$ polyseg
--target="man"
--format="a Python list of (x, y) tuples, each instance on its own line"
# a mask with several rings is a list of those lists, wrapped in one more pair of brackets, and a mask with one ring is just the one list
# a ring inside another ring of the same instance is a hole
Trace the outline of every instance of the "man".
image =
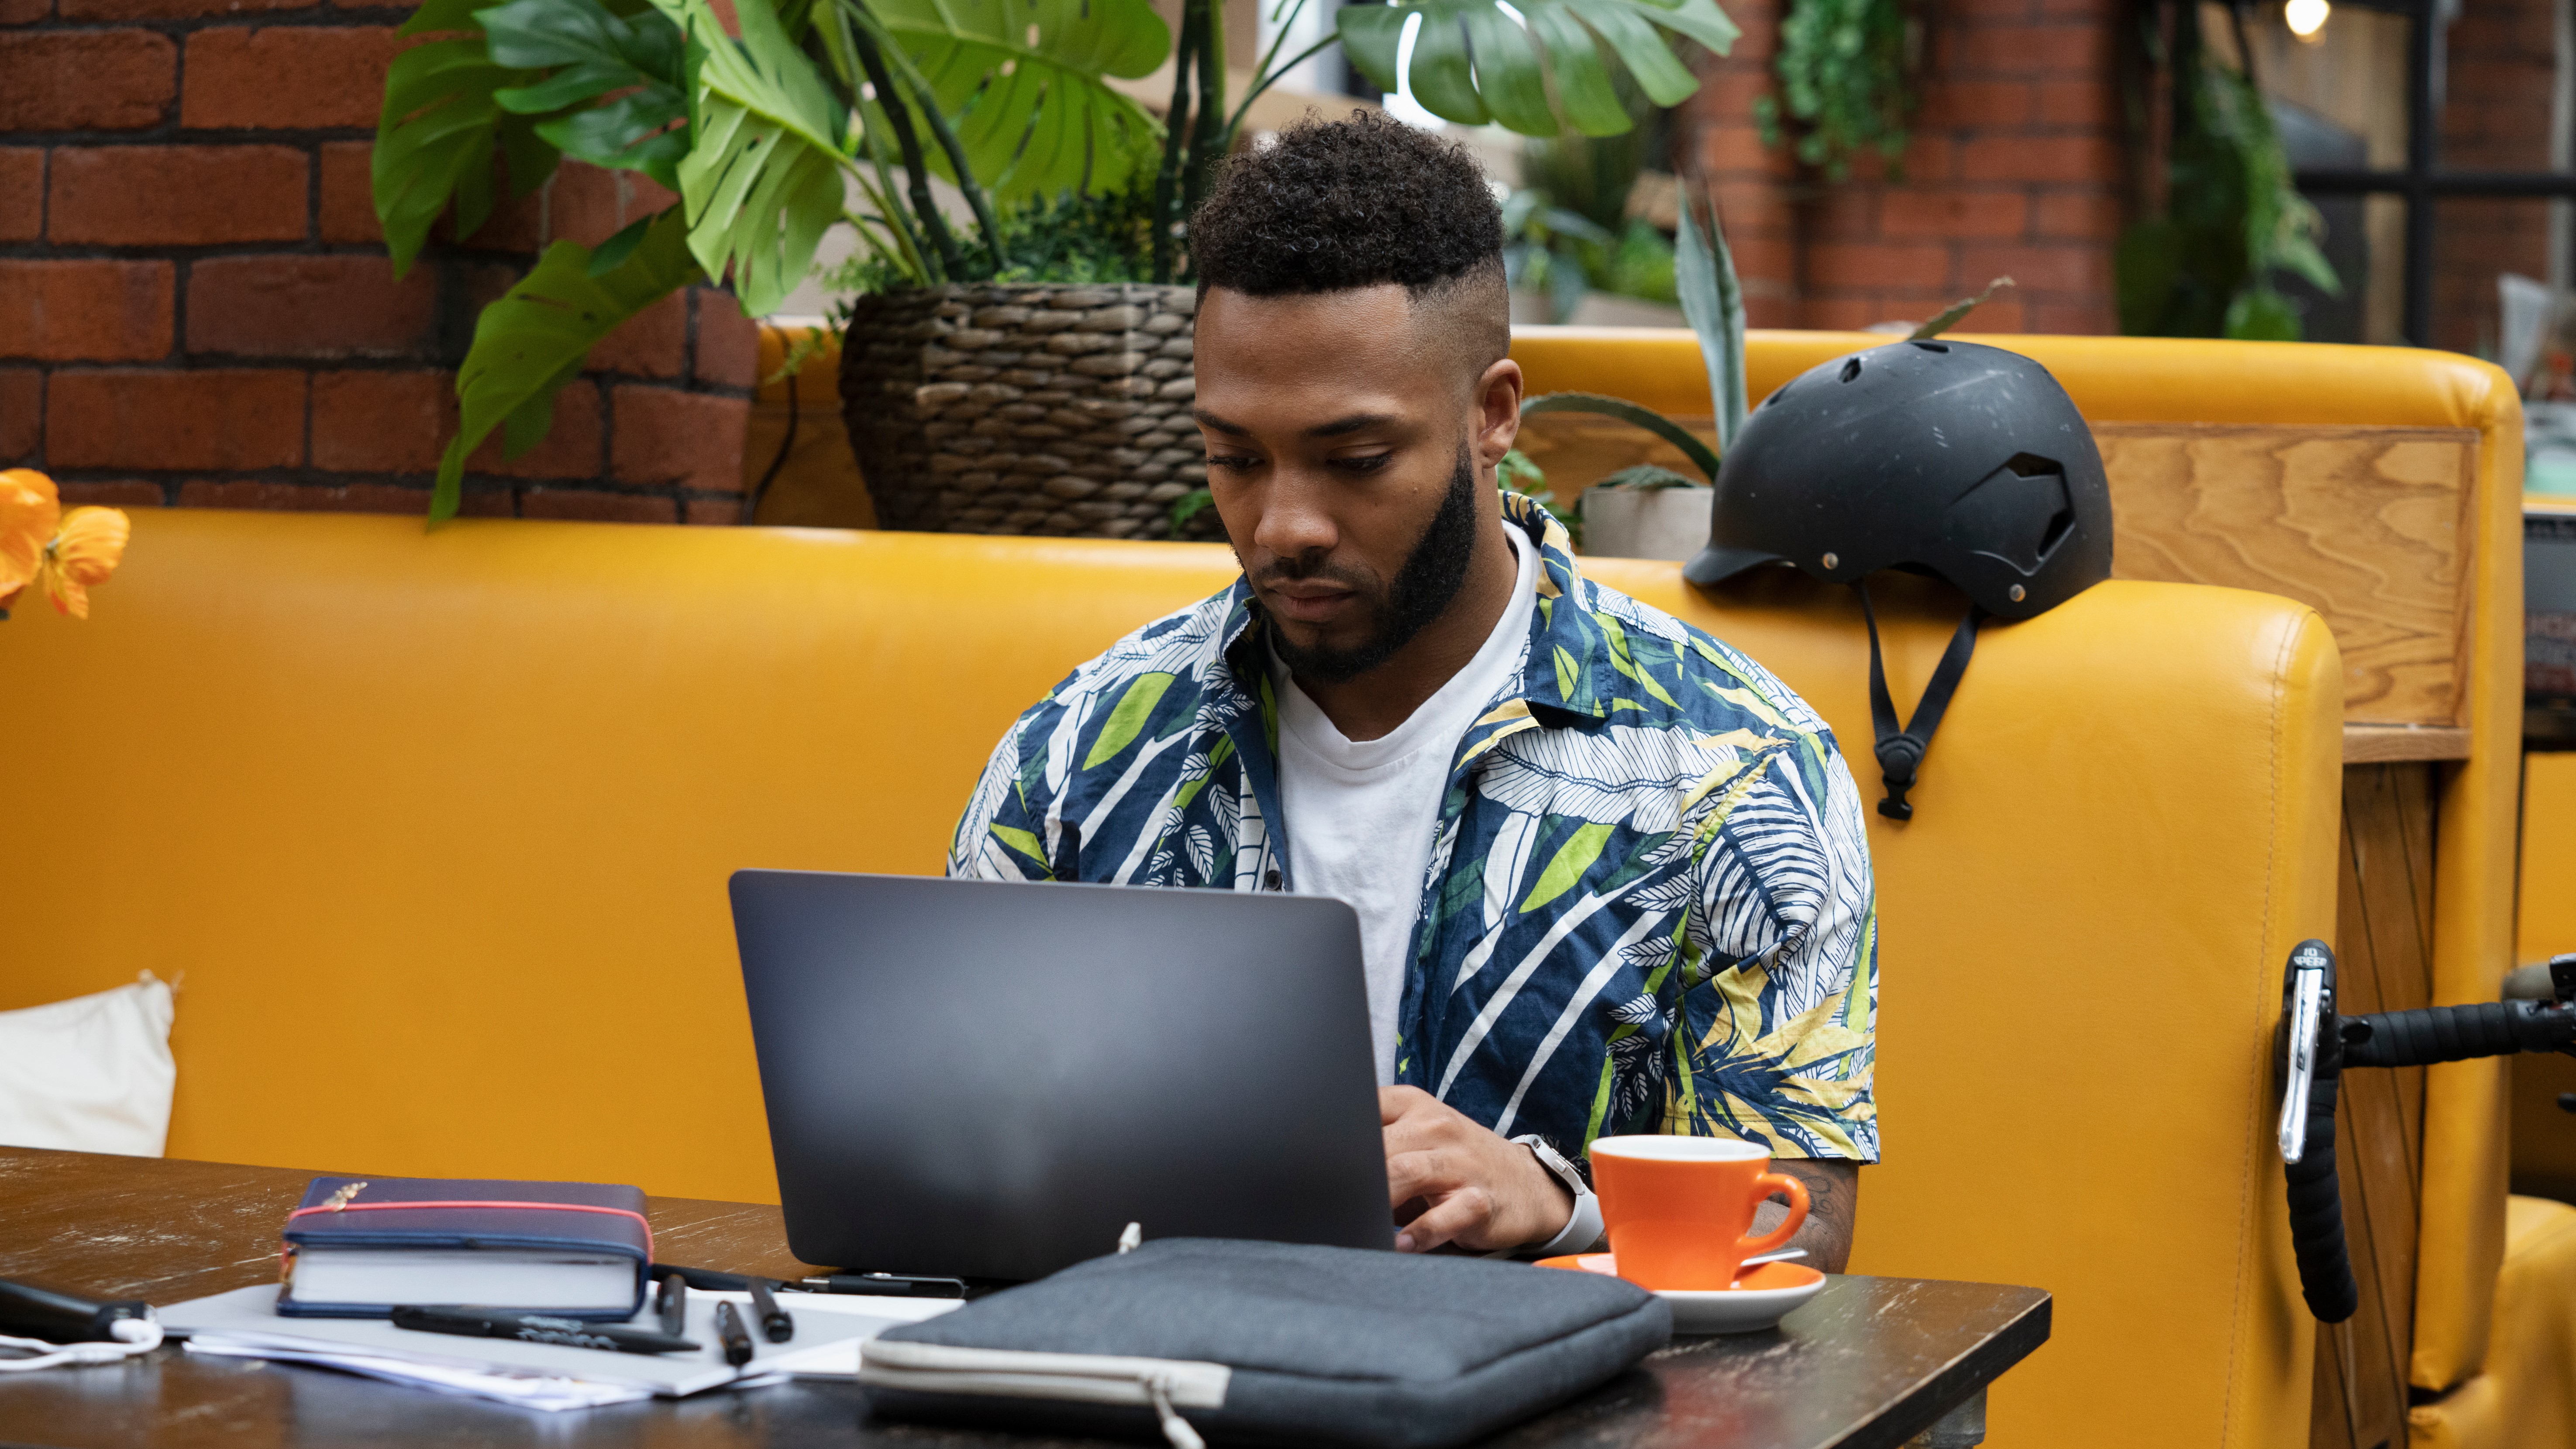
[(1859, 1164), (1874, 1160), (1874, 903), (1858, 794), (1829, 732), (1796, 695), (1744, 657), (1681, 622), (1580, 577), (1561, 526), (1495, 483), (1519, 422), (1498, 209), (1464, 150), (1365, 112), (1295, 127), (1233, 162), (1194, 221), (1196, 414), (1208, 452), (1209, 490), (1245, 576), (1222, 594), (1144, 627), (1071, 676), (1022, 717), (997, 748), (951, 847), (952, 875), (1331, 893), (1359, 912), (1399, 1247), (1565, 1252), (1593, 1245), (1600, 1218), (1577, 1163), (1594, 1136), (1641, 1131), (1730, 1134), (1768, 1145), (1809, 1188), (1812, 1211), (1796, 1242), (1829, 1271), (1848, 1256)]

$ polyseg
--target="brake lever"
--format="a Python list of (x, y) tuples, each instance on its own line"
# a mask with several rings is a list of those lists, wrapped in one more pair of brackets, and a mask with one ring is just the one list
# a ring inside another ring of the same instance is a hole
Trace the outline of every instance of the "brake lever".
[(2311, 1092), (2315, 1074), (2320, 1022), (2332, 1008), (2332, 987), (2327, 983), (2332, 961), (2318, 942), (2304, 942), (2293, 954), (2285, 1057), (2286, 1082), (2277, 1140), (2285, 1164), (2295, 1164), (2304, 1157)]

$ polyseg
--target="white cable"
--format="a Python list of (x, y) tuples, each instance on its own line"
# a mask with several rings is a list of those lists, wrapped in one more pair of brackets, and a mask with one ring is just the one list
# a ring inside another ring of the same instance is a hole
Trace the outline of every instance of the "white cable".
[(0, 1358), (0, 1372), (22, 1372), (61, 1366), (75, 1366), (113, 1363), (151, 1351), (163, 1342), (163, 1331), (156, 1319), (130, 1318), (116, 1321), (110, 1329), (118, 1341), (57, 1344), (44, 1340), (0, 1335), (0, 1349), (27, 1351), (35, 1356), (15, 1359)]

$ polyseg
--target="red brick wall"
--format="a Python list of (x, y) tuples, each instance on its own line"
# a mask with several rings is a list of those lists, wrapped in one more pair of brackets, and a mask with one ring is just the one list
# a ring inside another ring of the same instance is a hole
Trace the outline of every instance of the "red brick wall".
[[(406, 8), (296, 0), (0, 0), (0, 466), (41, 466), (81, 501), (158, 505), (421, 512), (455, 416), (452, 370), (470, 340), (476, 308), (508, 286), (557, 237), (593, 243), (671, 198), (642, 178), (568, 164), (541, 193), (508, 207), (464, 246), (433, 245), (407, 277), (395, 279), (373, 215), (368, 167), (383, 78)], [(552, 436), (521, 459), (502, 461), (495, 438), (470, 464), (467, 513), (725, 523), (735, 521), (757, 333), (726, 294), (701, 288), (667, 299), (594, 351), (591, 370), (561, 395)]]
[(1970, 331), (2116, 332), (2111, 259), (2122, 215), (2123, 171), (2112, 49), (2115, 8), (2110, 0), (1946, 0), (1919, 8), (1933, 18), (1925, 49), (1922, 101), (1898, 182), (1870, 159), (1842, 183), (1826, 183), (1760, 143), (1753, 102), (1771, 90), (1780, 0), (1732, 0), (1725, 8), (1745, 29), (1732, 54), (1702, 63), (1703, 88), (1682, 107), (1677, 158), (1714, 181), (1754, 326), (1853, 328), (1884, 320), (1920, 320), (2003, 274), (2017, 282), (1961, 325)]
[[(2440, 161), (2447, 166), (2466, 170), (2541, 171), (2552, 170), (2549, 135), (2555, 63), (2553, 6), (2546, 0), (2469, 0), (2447, 34), (2447, 83), (2439, 128)], [(2550, 280), (2548, 201), (2540, 199), (2448, 198), (2437, 202), (2431, 346), (2492, 356), (2501, 315), (2495, 278), (2505, 271)]]

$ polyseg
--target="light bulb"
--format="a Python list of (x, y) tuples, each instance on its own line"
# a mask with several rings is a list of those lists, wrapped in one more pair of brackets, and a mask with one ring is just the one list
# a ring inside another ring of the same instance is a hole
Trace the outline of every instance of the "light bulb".
[(2330, 0), (2286, 0), (2284, 19), (2292, 33), (2303, 40), (2315, 37), (2323, 28), (2331, 14)]

